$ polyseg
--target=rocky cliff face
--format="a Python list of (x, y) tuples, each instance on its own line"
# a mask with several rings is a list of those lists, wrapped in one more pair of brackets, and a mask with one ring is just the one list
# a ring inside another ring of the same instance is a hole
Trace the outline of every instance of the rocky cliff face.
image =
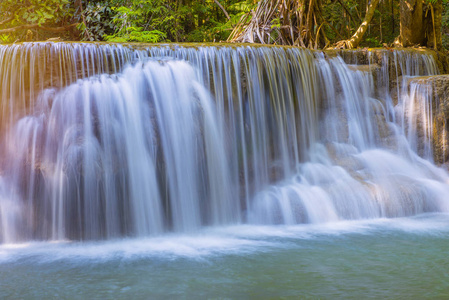
[(449, 164), (449, 79), (449, 75), (436, 75), (409, 79), (409, 89), (416, 89), (415, 98), (422, 98), (418, 101), (428, 101), (431, 111), (430, 118), (432, 122), (432, 144), (434, 161), (439, 164)]
[[(416, 150), (420, 155), (425, 156), (426, 147), (430, 148), (435, 163), (449, 165), (449, 75), (438, 75), (414, 77), (407, 78), (403, 76), (408, 68), (407, 59), (413, 60), (415, 55), (428, 54), (434, 58), (437, 70), (441, 74), (449, 74), (449, 58), (445, 53), (423, 48), (405, 48), (400, 51), (395, 51), (388, 49), (370, 49), (325, 51), (328, 56), (340, 56), (347, 64), (354, 64), (353, 68), (365, 72), (373, 73), (376, 95), (380, 100), (385, 92), (389, 92), (393, 105), (407, 105), (401, 101), (414, 101), (413, 105), (403, 108), (409, 116), (414, 115), (411, 125), (405, 124), (405, 130), (411, 130), (408, 126), (413, 126), (417, 133)], [(406, 94), (414, 99), (400, 99)], [(424, 61), (415, 68), (424, 68)], [(384, 85), (389, 91), (382, 89)]]
[(447, 163), (449, 160), (449, 150), (448, 152), (449, 138), (448, 132), (449, 126), (449, 75), (443, 75), (441, 76), (433, 76), (428, 79), (430, 85), (432, 83), (433, 92), (434, 114), (433, 112), (434, 124), (433, 138), (434, 140), (434, 158), (437, 163)]

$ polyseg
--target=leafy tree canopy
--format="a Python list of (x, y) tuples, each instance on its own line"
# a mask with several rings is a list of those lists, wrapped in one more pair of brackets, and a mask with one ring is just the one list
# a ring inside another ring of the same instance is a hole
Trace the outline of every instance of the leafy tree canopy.
[[(44, 33), (41, 35), (36, 33), (45, 31), (52, 32), (59, 32), (67, 31), (70, 27), (70, 21), (72, 20), (75, 10), (70, 0), (2, 0), (0, 3), (0, 41), (5, 42), (13, 42), (15, 41), (41, 39), (49, 35)], [(40, 31), (36, 30), (41, 29)]]
[[(375, 8), (369, 9), (374, 0), (137, 0), (0, 0), (0, 42), (7, 43), (19, 41), (45, 40), (51, 38), (60, 38), (66, 40), (106, 41), (119, 42), (214, 42), (231, 40), (296, 45), (319, 48), (333, 45), (339, 41), (352, 39), (369, 12), (369, 21), (363, 29), (362, 38), (358, 39), (356, 44), (361, 46), (378, 47), (386, 44), (391, 45), (400, 32), (401, 1), (420, 1), (425, 3), (425, 15), (431, 15), (431, 10), (443, 0), (393, 0), (379, 1)], [(449, 6), (444, 0), (442, 13), (438, 11), (442, 18), (435, 20), (442, 20), (443, 45), (449, 45)]]

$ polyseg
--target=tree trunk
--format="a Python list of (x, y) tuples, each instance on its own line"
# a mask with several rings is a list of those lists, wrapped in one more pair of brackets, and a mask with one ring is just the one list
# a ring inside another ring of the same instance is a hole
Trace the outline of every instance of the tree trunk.
[(423, 0), (400, 0), (400, 41), (403, 47), (406, 47), (416, 45), (423, 45), (425, 41), (424, 35), (423, 4)]
[(372, 0), (368, 7), (367, 6), (367, 11), (364, 19), (362, 23), (357, 30), (350, 39), (345, 42), (346, 46), (346, 48), (351, 49), (356, 48), (360, 42), (361, 42), (363, 37), (374, 14), (377, 6), (379, 2), (379, 0)]
[(429, 3), (427, 8), (426, 27), (427, 47), (438, 49), (442, 49), (442, 15), (443, 9), (442, 2), (441, 0), (434, 3)]
[(442, 45), (442, 37), (441, 33), (442, 21), (442, 0), (438, 0), (434, 3), (427, 3), (423, 0), (401, 0), (400, 5), (401, 10), (400, 15), (400, 35), (395, 44), (404, 47), (420, 45), (430, 47), (437, 49), (441, 49)]
[(283, 45), (293, 45), (305, 47), (316, 48), (320, 46), (324, 46), (328, 43), (322, 25), (325, 24), (331, 28), (320, 12), (320, 8), (322, 5), (322, 0), (260, 0), (257, 8), (249, 13), (241, 19), (227, 40), (233, 42), (247, 42), (252, 43), (256, 42)]
[(0, 30), (0, 34), (2, 34), (11, 33), (19, 30), (30, 29), (39, 29), (44, 31), (57, 32), (65, 32), (70, 29), (78, 25), (80, 23), (75, 23), (66, 26), (60, 27), (49, 27), (41, 26), (38, 24), (32, 24), (22, 25), (10, 28)]
[(230, 17), (227, 11), (226, 10), (221, 4), (218, 0), (214, 0), (214, 1), (219, 7), (223, 12), (228, 20), (230, 20)]

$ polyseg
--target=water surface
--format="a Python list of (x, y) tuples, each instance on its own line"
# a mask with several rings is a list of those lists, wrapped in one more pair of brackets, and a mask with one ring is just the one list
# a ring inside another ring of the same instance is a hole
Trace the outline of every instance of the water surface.
[(0, 298), (19, 299), (55, 298), (64, 299), (241, 299), (296, 299), (300, 298), (325, 299), (365, 299), (369, 298), (412, 299), (436, 298), (443, 299), (449, 297), (449, 260), (446, 255), (449, 244), (449, 214), (427, 214), (411, 218), (385, 219), (331, 223), (319, 225), (273, 226), (254, 226), (246, 225), (216, 228), (208, 228), (192, 234), (176, 234), (144, 239), (125, 239), (101, 242), (74, 242), (10, 244), (0, 246)]

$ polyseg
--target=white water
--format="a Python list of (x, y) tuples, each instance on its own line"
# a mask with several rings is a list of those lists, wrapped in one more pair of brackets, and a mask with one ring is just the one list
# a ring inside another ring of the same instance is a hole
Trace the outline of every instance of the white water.
[(16, 244), (4, 244), (0, 246), (0, 264), (23, 262), (43, 264), (51, 264), (61, 262), (68, 262), (75, 265), (90, 263), (100, 264), (120, 260), (128, 261), (151, 260), (168, 260), (184, 258), (201, 261), (214, 257), (237, 255), (241, 256), (284, 249), (297, 248), (296, 242), (309, 243), (318, 240), (323, 240), (354, 235), (369, 236), (382, 232), (409, 234), (420, 236), (445, 236), (448, 231), (447, 226), (448, 214), (427, 214), (419, 217), (390, 219), (381, 219), (358, 221), (344, 221), (322, 224), (312, 224), (300, 226), (237, 225), (224, 227), (204, 228), (194, 233), (182, 234), (171, 233), (158, 237), (123, 239), (78, 243), (69, 241), (41, 242), (31, 242)]
[[(43, 78), (36, 81), (42, 85), (40, 94), (31, 87), (30, 100), (21, 109), (13, 100), (26, 96), (20, 91), (27, 86), (18, 77), (10, 82), (3, 78), (2, 85), (14, 86), (11, 93), (3, 95), (3, 107), (10, 125), (5, 125), (0, 206), (0, 239), (7, 243), (34, 240), (95, 240), (134, 236), (145, 237), (171, 232), (193, 232), (203, 227), (243, 223), (268, 224), (326, 223), (345, 220), (411, 216), (423, 213), (449, 211), (449, 176), (430, 162), (428, 150), (422, 159), (416, 152), (415, 132), (406, 128), (403, 115), (396, 116), (393, 111), (406, 111), (402, 99), (394, 110), (391, 96), (383, 84), (387, 83), (385, 64), (377, 76), (377, 91), (372, 74), (347, 65), (339, 57), (329, 58), (300, 49), (260, 48), (150, 48), (148, 52), (96, 47), (92, 45), (70, 50), (82, 60), (92, 53), (77, 82), (75, 75), (54, 87), (43, 89)], [(411, 57), (395, 51), (393, 61), (402, 76), (436, 73), (435, 64), (428, 56)], [(96, 57), (108, 57), (106, 65), (96, 64)], [(134, 63), (120, 71), (124, 63), (134, 59)], [(9, 70), (5, 60), (0, 62), (1, 69)]]
[[(25, 228), (16, 232), (6, 231), (5, 240), (10, 236), (28, 239), (34, 236), (19, 236), (29, 234), (38, 226), (38, 238), (61, 240), (68, 238), (99, 239), (128, 235), (145, 236), (163, 232), (168, 226), (176, 231), (197, 229), (203, 224), (229, 223), (239, 218), (239, 211), (229, 189), (229, 174), (223, 151), (223, 138), (216, 127), (213, 104), (203, 87), (196, 80), (192, 69), (186, 62), (162, 61), (147, 61), (126, 69), (123, 74), (113, 77), (105, 75), (80, 81), (58, 92), (47, 92), (40, 97), (38, 106), (49, 108), (38, 115), (21, 118), (13, 128), (12, 139), (7, 145), (11, 159), (7, 164), (8, 171), (15, 175), (10, 183), (14, 187), (23, 184), (26, 188), (19, 191), (8, 191), (6, 196), (10, 202), (25, 201), (26, 205), (11, 217), (17, 228)], [(25, 160), (28, 164), (25, 170), (22, 166)]]
[(83, 298), (119, 299), (134, 298), (169, 298), (173, 299), (198, 298), (251, 298), (264, 299), (284, 297), (289, 298), (343, 298), (347, 299), (412, 298), (426, 299), (445, 298), (449, 289), (447, 278), (448, 214), (430, 214), (411, 218), (380, 219), (360, 221), (342, 221), (334, 223), (287, 226), (265, 226), (243, 225), (224, 227), (204, 228), (190, 234), (166, 234), (160, 237), (78, 242), (61, 241), (57, 242), (32, 242), (0, 245), (0, 298)]

